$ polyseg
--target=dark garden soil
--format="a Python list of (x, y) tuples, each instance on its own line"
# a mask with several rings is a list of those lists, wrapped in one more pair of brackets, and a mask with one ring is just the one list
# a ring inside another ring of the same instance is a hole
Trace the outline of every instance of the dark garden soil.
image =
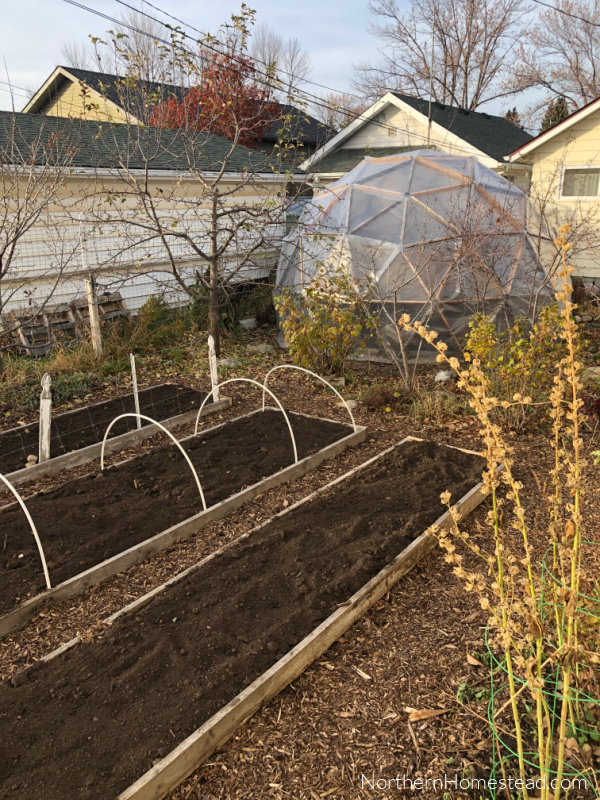
[[(129, 394), (95, 405), (81, 408), (75, 411), (53, 416), (51, 434), (51, 456), (55, 457), (102, 441), (105, 432), (111, 421), (121, 414), (135, 412), (134, 395)], [(140, 413), (159, 421), (199, 408), (206, 395), (188, 387), (171, 384), (164, 384), (139, 391)], [(0, 434), (0, 472), (7, 474), (25, 467), (28, 455), (39, 455), (39, 424), (33, 423), (16, 431), (8, 431)], [(136, 427), (136, 419), (130, 418), (119, 421), (112, 429), (110, 436), (120, 435)], [(142, 420), (142, 425), (151, 424)]]
[[(95, 475), (91, 474), (34, 496), (26, 502), (40, 536), (48, 564), (51, 581), (54, 586), (203, 510), (195, 479), (178, 448), (173, 444), (124, 462)], [(294, 463), (289, 430), (280, 412), (267, 410), (245, 418), (234, 420), (183, 445), (199, 475), (208, 507)], [(5, 613), (45, 589), (40, 559), (33, 535), (20, 506), (13, 504), (0, 513), (0, 613)], [(352, 429), (339, 423), (290, 414), (300, 460), (349, 434)]]
[(355, 477), (278, 519), (213, 558), (136, 614), (118, 619), (99, 639), (87, 641), (49, 663), (39, 663), (0, 686), (0, 796), (17, 800), (66, 800), (114, 798), (316, 627), (334, 609), (367, 582), (444, 511), (438, 495), (447, 489), (456, 501), (480, 480), (483, 459), (428, 442), (409, 442)]

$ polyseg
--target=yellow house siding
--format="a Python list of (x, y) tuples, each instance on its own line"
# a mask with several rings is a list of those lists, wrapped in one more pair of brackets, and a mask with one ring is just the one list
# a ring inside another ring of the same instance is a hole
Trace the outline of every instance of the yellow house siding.
[(572, 167), (600, 166), (600, 109), (562, 133), (557, 134), (534, 150), (531, 155), (532, 171), (531, 200), (547, 217), (551, 224), (556, 227), (568, 223), (572, 226), (571, 240), (573, 245), (571, 260), (578, 274), (600, 284), (600, 198), (561, 198), (560, 192), (564, 168)]
[[(390, 147), (397, 145), (401, 147), (408, 146), (421, 147), (426, 150), (428, 146), (428, 126), (426, 122), (401, 109), (396, 108), (390, 105), (379, 114), (375, 122), (371, 122), (363, 126), (349, 139), (340, 146), (346, 149), (356, 149)], [(455, 143), (452, 137), (438, 130), (434, 124), (431, 131), (430, 144), (436, 148), (451, 154), (461, 154), (468, 150), (469, 155), (478, 153), (475, 149), (470, 147), (465, 143)]]
[(392, 147), (396, 144), (401, 147), (413, 144), (416, 138), (420, 140), (426, 148), (427, 130), (412, 116), (390, 106), (379, 114), (375, 122), (370, 122), (358, 130), (356, 134), (342, 144), (342, 148), (349, 149), (363, 149), (367, 147), (379, 148), (384, 147)]
[(127, 118), (124, 111), (94, 90), (80, 83), (64, 80), (55, 93), (39, 111), (46, 116), (68, 117), (117, 122), (126, 122)]

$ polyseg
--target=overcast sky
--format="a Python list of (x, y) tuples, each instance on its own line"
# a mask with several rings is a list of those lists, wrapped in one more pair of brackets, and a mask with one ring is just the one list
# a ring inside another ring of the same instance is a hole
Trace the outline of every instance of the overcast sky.
[[(61, 61), (61, 45), (66, 41), (87, 41), (88, 34), (101, 35), (113, 25), (109, 22), (60, 0), (0, 0), (2, 19), (0, 30), (0, 52), (4, 61), (0, 66), (0, 108), (11, 109), (11, 98), (7, 84), (9, 78), (14, 88), (16, 110), (20, 110), (26, 102), (23, 89), (36, 90)], [(348, 89), (352, 75), (351, 64), (356, 61), (377, 59), (377, 43), (366, 31), (369, 16), (367, 0), (306, 0), (291, 2), (287, 0), (251, 0), (248, 4), (257, 10), (257, 21), (266, 21), (272, 29), (285, 36), (296, 36), (311, 54), (314, 80), (337, 89)], [(153, 4), (202, 30), (215, 32), (219, 25), (228, 21), (231, 13), (239, 11), (241, 0), (226, 0), (222, 2), (203, 0), (152, 0)], [(82, 4), (113, 16), (119, 16), (125, 9), (113, 0), (81, 0)], [(130, 0), (131, 4), (139, 6), (139, 0)], [(155, 13), (150, 8), (142, 6), (149, 13)]]

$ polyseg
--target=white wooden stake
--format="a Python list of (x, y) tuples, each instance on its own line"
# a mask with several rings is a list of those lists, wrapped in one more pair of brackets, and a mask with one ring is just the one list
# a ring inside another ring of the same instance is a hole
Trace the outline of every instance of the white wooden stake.
[(137, 428), (139, 429), (142, 427), (140, 413), (140, 408), (138, 390), (136, 369), (135, 360), (134, 354), (131, 353), (130, 356), (132, 379), (134, 399), (135, 409), (137, 417)]
[(51, 382), (50, 375), (46, 373), (41, 380), (42, 390), (40, 397), (39, 439), (39, 463), (49, 460), (51, 456), (50, 450), (51, 436), (51, 411), (52, 399), (50, 390)]
[(220, 398), (219, 389), (219, 384), (216, 353), (214, 343), (214, 339), (212, 335), (209, 335), (208, 340), (208, 351), (211, 383), (213, 402), (218, 402)]

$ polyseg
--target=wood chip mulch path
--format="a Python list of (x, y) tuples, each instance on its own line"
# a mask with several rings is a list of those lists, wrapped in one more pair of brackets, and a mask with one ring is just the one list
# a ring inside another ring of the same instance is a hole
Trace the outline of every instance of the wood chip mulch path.
[[(429, 779), (447, 776), (450, 781), (466, 772), (481, 779), (489, 774), (490, 747), (485, 700), (462, 705), (456, 697), (461, 682), (484, 688), (490, 676), (486, 669), (469, 663), (466, 656), (483, 651), (484, 619), (475, 597), (464, 594), (438, 549), (433, 551), (320, 659), (252, 719), (225, 746), (167, 797), (171, 800), (201, 800), (263, 798), (304, 800), (390, 798), (405, 794), (401, 788), (369, 788), (373, 779)], [(368, 442), (339, 456), (303, 478), (268, 492), (221, 522), (211, 524), (200, 533), (76, 598), (41, 612), (25, 629), (0, 641), (0, 677), (7, 677), (77, 635), (93, 636), (105, 617), (227, 542), (409, 434), (473, 449), (481, 449), (473, 420), (437, 425), (417, 424), (404, 415), (381, 411), (369, 412), (361, 405), (356, 411), (357, 422), (368, 426)], [(292, 373), (277, 380), (279, 398), (288, 409), (343, 420), (345, 412), (321, 389)], [(540, 510), (538, 482), (547, 474), (549, 443), (542, 435), (515, 437), (521, 481), (525, 484), (533, 521)], [(591, 467), (586, 502), (587, 535), (593, 538), (600, 527), (600, 496), (596, 471)], [(258, 400), (242, 389), (231, 386), (234, 408), (205, 420), (207, 427), (257, 408)], [(465, 522), (465, 529), (484, 546), (487, 539), (484, 502)], [(443, 711), (438, 716), (409, 723), (409, 709)], [(57, 480), (41, 480), (27, 488), (27, 493), (50, 487)], [(111, 458), (117, 461), (148, 449), (149, 443)], [(442, 798), (439, 788), (416, 792), (415, 797)], [(597, 434), (589, 432), (586, 447), (598, 449)], [(97, 468), (93, 465), (69, 471), (69, 477)], [(178, 430), (178, 439), (193, 432), (193, 425)], [(449, 786), (448, 799), (465, 795)]]

